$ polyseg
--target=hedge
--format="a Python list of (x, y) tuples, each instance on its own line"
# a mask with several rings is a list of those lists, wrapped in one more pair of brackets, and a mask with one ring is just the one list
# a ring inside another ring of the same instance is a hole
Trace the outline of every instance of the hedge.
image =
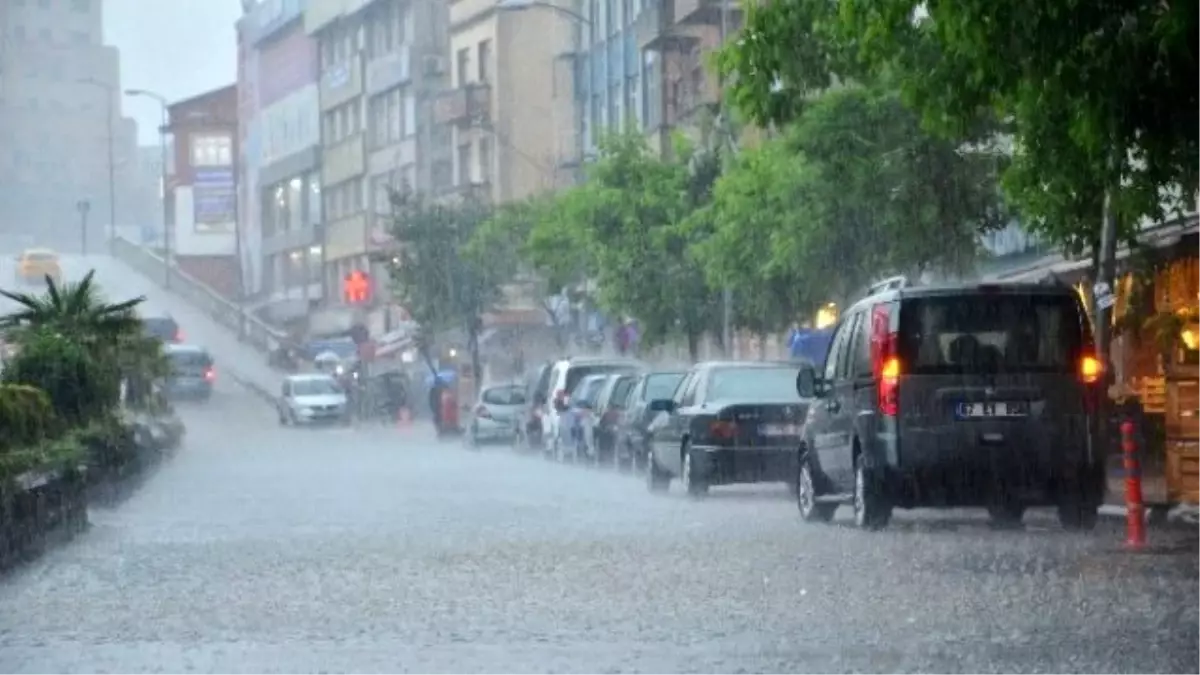
[(26, 385), (8, 385), (0, 384), (0, 451), (33, 446), (55, 435), (59, 430), (56, 416), (49, 397), (45, 392), (38, 388)]

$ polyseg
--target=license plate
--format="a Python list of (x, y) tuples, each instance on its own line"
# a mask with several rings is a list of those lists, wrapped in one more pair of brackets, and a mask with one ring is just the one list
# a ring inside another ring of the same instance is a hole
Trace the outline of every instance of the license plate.
[(761, 435), (770, 437), (800, 436), (800, 426), (792, 424), (765, 424), (760, 427), (760, 431)]
[(1027, 402), (1001, 401), (993, 402), (962, 402), (958, 404), (956, 412), (959, 418), (966, 419), (1010, 417), (1023, 417), (1028, 415), (1029, 407)]

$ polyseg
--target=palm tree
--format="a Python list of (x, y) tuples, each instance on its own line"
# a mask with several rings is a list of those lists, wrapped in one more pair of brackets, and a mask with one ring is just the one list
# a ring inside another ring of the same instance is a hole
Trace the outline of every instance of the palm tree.
[(80, 282), (57, 283), (50, 276), (46, 276), (47, 289), (44, 294), (38, 294), (0, 290), (0, 295), (20, 305), (17, 310), (0, 317), (0, 331), (34, 328), (49, 328), (67, 336), (89, 342), (110, 344), (141, 333), (141, 323), (134, 310), (146, 298), (140, 297), (113, 304), (104, 302), (94, 278), (95, 271), (91, 270)]

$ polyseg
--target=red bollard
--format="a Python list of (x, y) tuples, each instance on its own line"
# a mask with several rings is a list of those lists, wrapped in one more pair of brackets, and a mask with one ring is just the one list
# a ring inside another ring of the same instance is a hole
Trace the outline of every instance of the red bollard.
[(1135, 427), (1131, 420), (1124, 420), (1120, 426), (1125, 474), (1125, 496), (1127, 512), (1127, 535), (1126, 544), (1128, 548), (1139, 550), (1146, 546), (1145, 519), (1140, 465), (1137, 453), (1137, 443), (1134, 435)]

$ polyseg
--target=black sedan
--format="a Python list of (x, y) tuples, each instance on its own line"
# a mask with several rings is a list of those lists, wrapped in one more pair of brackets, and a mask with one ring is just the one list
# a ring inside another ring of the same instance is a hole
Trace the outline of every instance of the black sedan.
[(660, 413), (650, 425), (652, 451), (647, 472), (648, 487), (654, 492), (666, 491), (672, 478), (679, 478), (690, 496), (703, 496), (711, 486), (741, 483), (772, 482), (790, 483), (795, 477), (797, 452), (808, 403), (796, 393), (797, 364), (776, 362), (705, 362), (692, 367), (671, 398), (652, 401), (649, 408)]

